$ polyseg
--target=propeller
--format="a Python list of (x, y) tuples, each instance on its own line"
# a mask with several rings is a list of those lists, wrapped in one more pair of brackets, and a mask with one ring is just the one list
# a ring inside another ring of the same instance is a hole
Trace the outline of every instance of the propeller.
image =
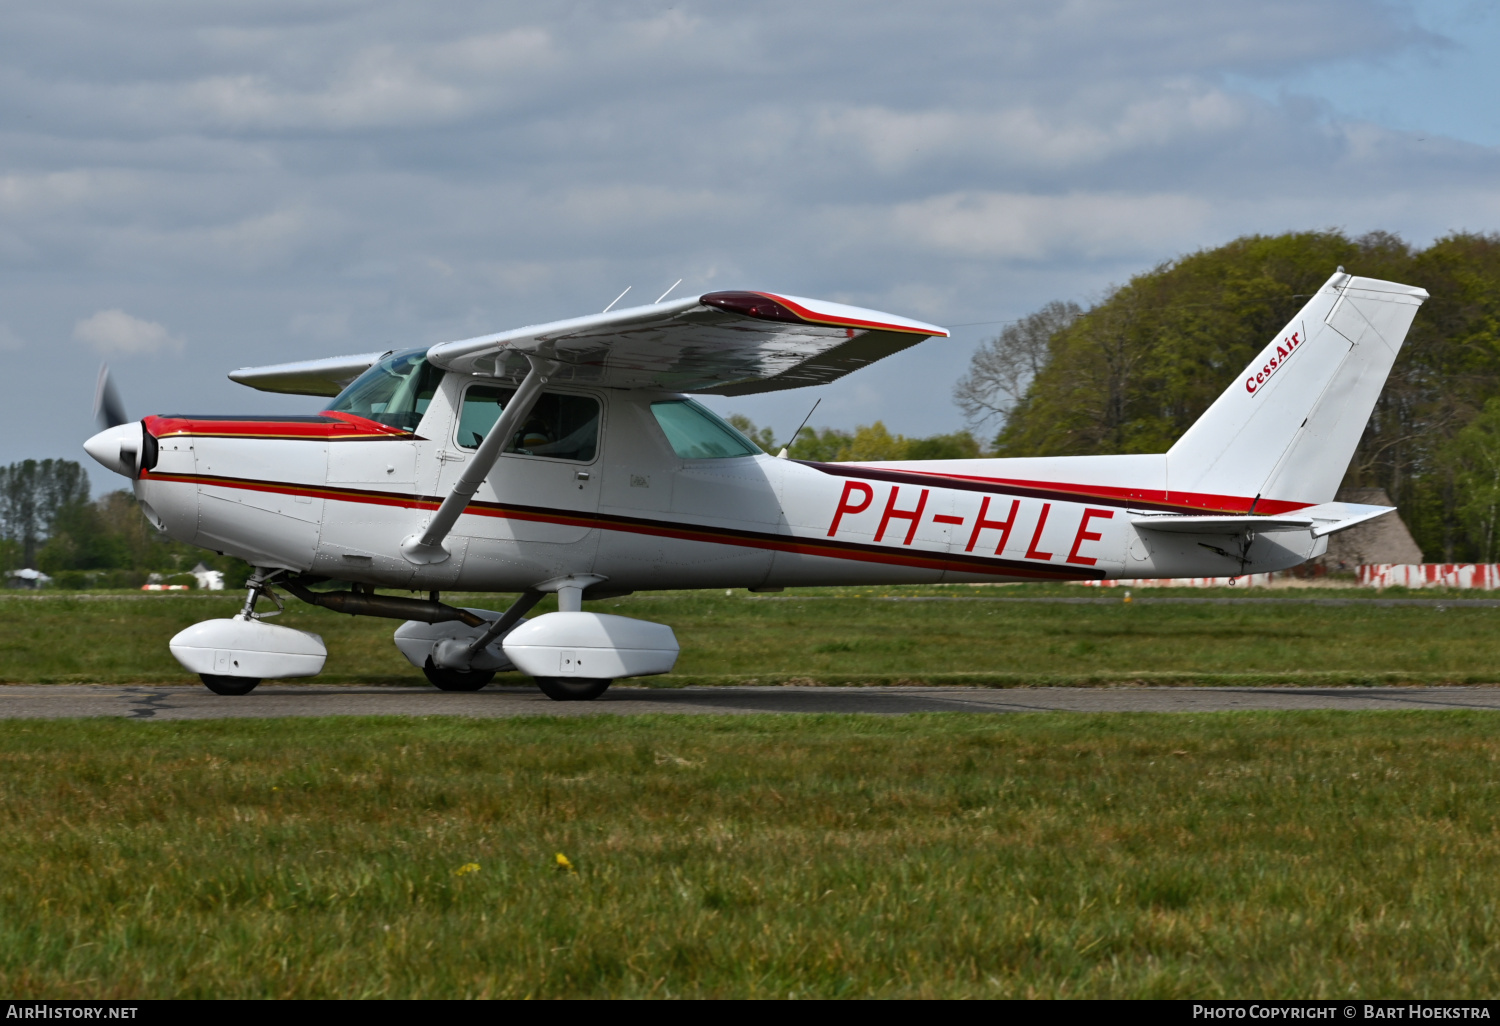
[(118, 393), (112, 384), (107, 365), (101, 364), (96, 390), (95, 407), (95, 415), (102, 430), (116, 427), (129, 421)]
[(96, 391), (95, 414), (101, 430), (84, 443), (84, 449), (103, 466), (128, 478), (137, 478), (143, 468), (149, 469), (155, 466), (157, 453), (156, 439), (144, 430), (143, 423), (129, 421), (118, 393), (113, 385), (106, 365), (101, 365)]

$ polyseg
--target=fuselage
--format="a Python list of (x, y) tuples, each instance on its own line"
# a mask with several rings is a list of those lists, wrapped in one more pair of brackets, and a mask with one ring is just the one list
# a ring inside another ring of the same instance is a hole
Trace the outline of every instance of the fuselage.
[[(400, 555), (399, 542), (421, 529), (447, 495), (493, 418), (495, 383), (447, 372), (412, 425), (393, 425), (342, 411), (306, 417), (148, 417), (143, 425), (157, 443), (155, 466), (141, 472), (134, 487), (148, 517), (173, 538), (267, 566), (397, 589), (515, 591), (571, 573), (602, 576), (598, 591), (712, 587), (770, 589), (788, 586), (1084, 580), (1105, 578), (1227, 575), (1285, 569), (1319, 553), (1327, 543), (1306, 533), (1263, 535), (1243, 552), (1227, 553), (1195, 536), (1168, 536), (1132, 527), (1133, 516), (1157, 513), (1247, 513), (1255, 497), (1173, 492), (1165, 455), (867, 463), (810, 463), (749, 452), (713, 455), (715, 443), (693, 439), (695, 416), (675, 394), (549, 385), (551, 420), (500, 458), (447, 540), (448, 560), (417, 566)], [(1279, 513), (1309, 504), (1260, 502), (1257, 513)]]

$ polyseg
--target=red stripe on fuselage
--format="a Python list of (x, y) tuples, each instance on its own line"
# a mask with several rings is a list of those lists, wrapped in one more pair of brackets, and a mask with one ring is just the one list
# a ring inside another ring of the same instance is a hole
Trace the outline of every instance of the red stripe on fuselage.
[[(588, 513), (472, 501), (463, 514), (604, 530), (764, 549), (815, 556), (909, 567), (1056, 581), (1102, 579), (1104, 571), (1073, 568), (1065, 569), (1022, 561), (973, 555), (898, 550), (882, 546), (807, 538), (728, 528), (688, 525), (610, 514)], [(145, 470), (141, 479), (323, 498), (327, 500), (432, 510), (441, 505), (442, 498), (371, 490), (305, 486), (273, 482), (202, 475), (161, 474)]]
[(936, 486), (959, 490), (1069, 502), (1103, 504), (1162, 512), (1202, 512), (1247, 514), (1253, 504), (1257, 514), (1276, 515), (1306, 508), (1314, 504), (1281, 500), (1236, 496), (1010, 479), (993, 478), (918, 470), (899, 470), (850, 464), (834, 464), (797, 460), (801, 464), (831, 475), (931, 487)]
[[(1056, 501), (1101, 504), (1167, 513), (1200, 512), (1244, 515), (1253, 507), (1258, 514), (1279, 515), (1310, 507), (1311, 503), (1238, 496), (962, 475), (924, 470), (907, 470), (796, 460), (801, 464), (833, 476), (989, 493)], [(236, 437), (290, 440), (422, 440), (416, 434), (343, 412), (326, 412), (315, 418), (206, 418), (150, 416), (144, 419), (147, 431), (157, 438), (180, 436)]]
[(181, 417), (152, 415), (144, 419), (145, 429), (156, 438), (188, 436), (256, 438), (287, 440), (371, 440), (418, 439), (414, 433), (343, 412), (326, 412), (315, 417)]

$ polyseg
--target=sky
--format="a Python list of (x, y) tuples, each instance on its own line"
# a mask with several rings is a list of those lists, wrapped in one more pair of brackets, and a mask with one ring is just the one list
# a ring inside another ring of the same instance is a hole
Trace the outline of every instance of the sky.
[(1261, 0), (1255, 4), (1185, 0), (928, 0), (924, 3), (468, 2), (425, 4), (346, 0), (53, 0), (7, 4), (0, 13), (0, 353), (26, 384), (0, 404), (0, 464), (32, 456), (83, 459), (98, 489), (118, 483), (84, 456), (99, 364), (107, 360), (129, 413), (311, 412), (321, 400), (256, 393), (225, 378), (236, 367), (428, 344), (598, 311), (628, 285), (627, 303), (648, 302), (681, 277), (674, 296), (739, 287), (859, 304), (952, 327), (952, 339), (934, 339), (829, 386), (709, 402), (787, 435), (820, 397), (814, 424), (849, 428), (881, 419), (892, 431), (923, 436), (965, 426), (950, 394), (977, 344), (1054, 298), (1087, 303), (1160, 262), (1246, 234), (1329, 228), (1392, 231), (1421, 246), (1450, 231), (1500, 231), (1500, 6), (1461, 0)]

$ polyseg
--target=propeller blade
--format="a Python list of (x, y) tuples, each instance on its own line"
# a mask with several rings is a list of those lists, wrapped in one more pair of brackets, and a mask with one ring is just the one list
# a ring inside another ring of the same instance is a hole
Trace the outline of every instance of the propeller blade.
[(95, 408), (95, 416), (103, 429), (115, 427), (128, 421), (122, 402), (110, 379), (107, 365), (101, 365), (96, 391)]

